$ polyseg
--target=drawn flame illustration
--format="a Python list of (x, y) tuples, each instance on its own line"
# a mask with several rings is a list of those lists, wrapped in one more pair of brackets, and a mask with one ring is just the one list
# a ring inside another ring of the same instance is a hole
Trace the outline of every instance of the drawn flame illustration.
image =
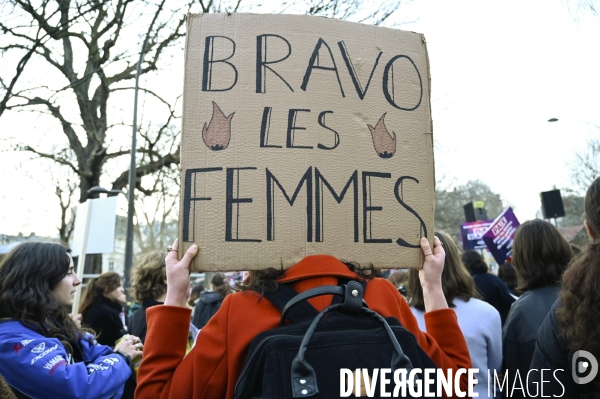
[(394, 132), (390, 135), (384, 123), (384, 117), (387, 115), (384, 113), (379, 120), (375, 127), (368, 124), (367, 125), (371, 133), (372, 138), (375, 150), (381, 158), (389, 158), (393, 157), (396, 151), (396, 136)]
[(217, 104), (213, 100), (213, 115), (211, 120), (208, 125), (205, 122), (202, 133), (202, 137), (205, 144), (208, 148), (214, 151), (222, 150), (228, 147), (231, 135), (231, 120), (234, 116), (235, 112), (226, 117)]

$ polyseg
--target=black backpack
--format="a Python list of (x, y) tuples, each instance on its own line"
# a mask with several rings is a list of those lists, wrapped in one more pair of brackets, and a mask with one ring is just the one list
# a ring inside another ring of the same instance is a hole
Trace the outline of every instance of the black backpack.
[[(282, 312), (280, 326), (257, 335), (250, 344), (248, 357), (235, 387), (235, 399), (309, 398), (339, 398), (342, 386), (340, 369), (350, 369), (353, 375), (356, 369), (368, 369), (368, 375), (375, 380), (373, 373), (374, 368), (389, 368), (392, 372), (385, 377), (391, 381), (386, 385), (388, 393), (393, 393), (395, 386), (393, 374), (395, 369), (405, 369), (407, 374), (414, 368), (437, 368), (433, 362), (417, 343), (413, 334), (402, 326), (397, 319), (392, 317), (384, 318), (367, 307), (363, 299), (366, 283), (351, 280), (341, 286), (321, 286), (299, 294), (287, 284), (280, 284), (275, 292), (265, 294), (266, 298)], [(334, 294), (332, 304), (319, 312), (305, 300), (316, 296)], [(380, 398), (380, 379), (378, 376), (375, 386), (373, 398)], [(436, 393), (435, 375), (428, 391)], [(407, 385), (405, 397), (411, 397)], [(288, 318), (292, 324), (284, 325)]]

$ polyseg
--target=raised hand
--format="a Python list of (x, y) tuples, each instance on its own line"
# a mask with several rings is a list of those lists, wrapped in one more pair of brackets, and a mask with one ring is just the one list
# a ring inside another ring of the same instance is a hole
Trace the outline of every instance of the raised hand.
[(176, 239), (168, 253), (165, 259), (166, 264), (167, 284), (167, 292), (164, 305), (185, 307), (189, 296), (190, 274), (190, 263), (198, 252), (198, 248), (195, 243), (187, 250), (183, 257), (179, 260), (177, 248), (178, 248), (178, 240)]

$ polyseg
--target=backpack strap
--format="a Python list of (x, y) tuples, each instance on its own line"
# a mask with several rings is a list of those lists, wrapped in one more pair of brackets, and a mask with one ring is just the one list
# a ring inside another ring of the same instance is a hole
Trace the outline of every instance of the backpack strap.
[[(346, 285), (351, 281), (353, 281), (358, 282), (361, 286), (362, 284), (363, 291), (362, 289), (363, 297), (366, 290), (367, 284), (367, 280), (363, 279), (361, 280), (348, 278), (340, 277), (338, 280), (338, 284), (339, 286)], [(334, 296), (332, 300), (332, 301), (331, 305), (339, 303), (342, 297)], [(365, 301), (365, 305), (366, 307), (366, 303)]]
[(361, 312), (362, 307), (368, 307), (363, 298), (366, 282), (360, 282), (351, 280), (342, 286), (321, 286), (303, 292), (297, 295), (287, 303), (282, 311), (280, 325), (284, 325), (288, 312), (291, 312), (295, 305), (299, 304), (308, 303), (307, 300), (314, 297), (322, 295), (334, 295), (334, 300), (331, 304), (338, 304), (341, 298), (345, 298), (341, 312), (350, 314), (357, 315)]
[[(279, 283), (276, 291), (264, 293), (264, 297), (268, 300), (282, 313), (289, 302), (299, 295), (297, 291), (293, 289), (290, 285), (283, 283)], [(312, 320), (319, 312), (311, 305), (306, 301), (300, 303), (292, 310), (288, 313), (287, 317), (293, 324), (308, 320)], [(284, 318), (282, 322), (286, 322)]]
[[(366, 288), (366, 280), (358, 281), (350, 279), (340, 279), (338, 286), (322, 286), (311, 289), (299, 294), (289, 285), (285, 283), (279, 284), (275, 292), (264, 293), (264, 295), (282, 314), (280, 325), (284, 325), (287, 318), (294, 324), (303, 321), (314, 319), (319, 313), (307, 300), (314, 297), (322, 295), (333, 295), (331, 305), (339, 303), (341, 298), (345, 296), (345, 290), (349, 283), (359, 284), (358, 288), (360, 292), (359, 300), (362, 300), (362, 305), (368, 307), (365, 301), (362, 299)], [(362, 285), (362, 290), (359, 289)]]

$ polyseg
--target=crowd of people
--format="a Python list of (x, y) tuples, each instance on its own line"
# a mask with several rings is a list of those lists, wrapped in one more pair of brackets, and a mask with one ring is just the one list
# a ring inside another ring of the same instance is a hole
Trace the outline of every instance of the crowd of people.
[[(600, 177), (588, 189), (585, 200), (585, 223), (591, 241), (583, 248), (572, 248), (553, 224), (542, 220), (528, 221), (519, 226), (514, 236), (512, 260), (499, 266), (498, 275), (493, 275), (479, 251), (461, 252), (450, 235), (437, 230), (432, 245), (423, 237), (420, 243), (424, 261), (419, 269), (394, 271), (384, 280), (379, 270), (325, 255), (309, 255), (287, 270), (268, 269), (248, 272), (243, 282), (232, 287), (224, 273), (215, 273), (209, 281), (192, 286), (189, 265), (199, 249), (194, 245), (183, 254), (177, 253), (177, 240), (165, 255), (161, 250), (140, 256), (131, 273), (131, 297), (134, 302), (126, 310), (126, 294), (120, 274), (111, 271), (87, 282), (79, 307), (81, 315), (69, 314), (80, 282), (69, 250), (59, 244), (31, 242), (17, 246), (0, 261), (0, 393), (6, 398), (234, 398), (237, 381), (248, 355), (248, 347), (255, 336), (280, 325), (281, 312), (263, 297), (285, 285), (301, 293), (313, 288), (354, 280), (361, 281), (369, 308), (383, 316), (397, 319), (415, 338), (418, 345), (438, 368), (455, 370), (473, 368), (479, 369), (474, 392), (484, 397), (524, 397), (536, 397), (544, 383), (544, 394), (568, 398), (588, 398), (600, 393), (597, 361), (588, 378), (577, 364), (581, 352), (587, 360), (600, 358), (600, 295), (597, 288), (600, 282)], [(317, 297), (308, 300), (318, 312), (330, 305), (331, 298)], [(496, 382), (490, 376), (508, 379), (509, 384), (489, 390)], [(459, 380), (461, 389), (467, 390), (467, 378), (464, 374)], [(554, 379), (544, 375), (541, 369), (554, 369)], [(516, 376), (522, 381), (519, 389), (513, 389)]]

